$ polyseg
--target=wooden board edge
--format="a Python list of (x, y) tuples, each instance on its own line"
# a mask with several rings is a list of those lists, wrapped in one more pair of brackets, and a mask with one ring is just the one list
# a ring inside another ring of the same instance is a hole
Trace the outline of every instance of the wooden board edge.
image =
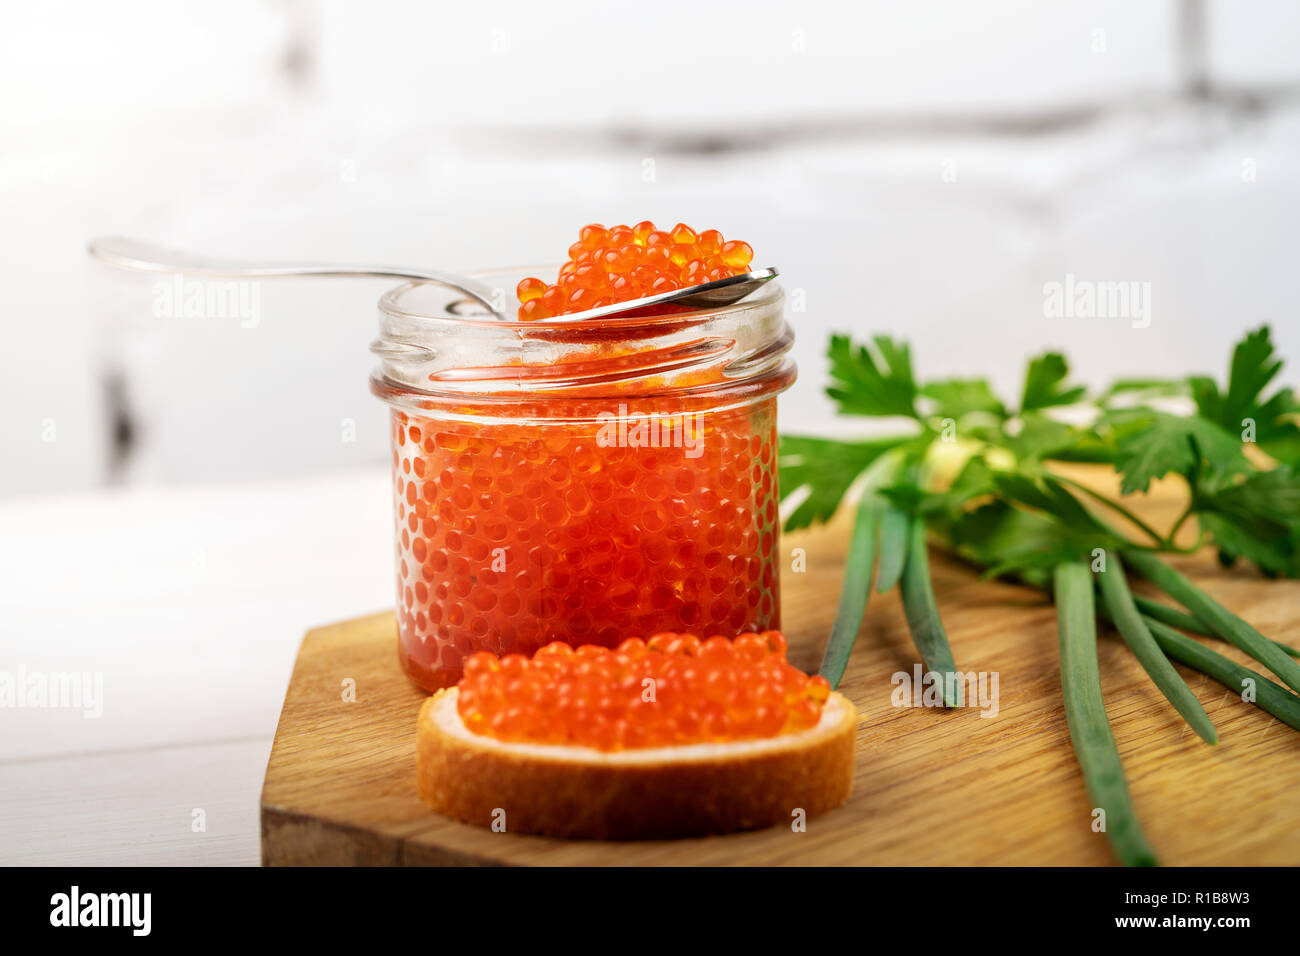
[(265, 867), (320, 866), (407, 866), (418, 867), (511, 866), (507, 861), (445, 849), (377, 831), (353, 826), (264, 804), (261, 808), (261, 865)]
[(390, 866), (400, 862), (401, 851), (398, 841), (374, 831), (338, 824), (264, 804), (261, 808), (261, 860), (263, 866)]

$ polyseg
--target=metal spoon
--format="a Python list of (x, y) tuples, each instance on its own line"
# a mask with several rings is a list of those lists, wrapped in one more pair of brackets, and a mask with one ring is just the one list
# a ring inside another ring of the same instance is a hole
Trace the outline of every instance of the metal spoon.
[(459, 291), (480, 303), (495, 315), (500, 315), (501, 292), (477, 280), (447, 272), (419, 267), (376, 265), (270, 262), (215, 258), (166, 247), (149, 241), (117, 236), (93, 238), (88, 245), (90, 255), (114, 267), (147, 272), (178, 272), (197, 277), (227, 277), (268, 278), (302, 276), (386, 277), (433, 282)]
[[(421, 267), (344, 264), (277, 263), (215, 258), (166, 247), (149, 241), (117, 236), (108, 236), (92, 239), (87, 250), (94, 257), (114, 267), (147, 272), (179, 272), (198, 277), (231, 277), (264, 278), (300, 276), (333, 277), (387, 277), (435, 283), (461, 292), (495, 316), (505, 318), (501, 308), (502, 291), (469, 277)], [(768, 268), (686, 288), (547, 320), (551, 322), (569, 322), (620, 314), (653, 305), (668, 303), (699, 307), (716, 307), (735, 303), (778, 274), (776, 268)]]
[[(541, 320), (535, 324), (564, 323), (620, 315), (651, 306), (669, 303), (690, 308), (717, 308), (738, 302), (767, 282), (777, 277), (779, 273), (775, 267), (767, 267), (713, 281), (638, 299), (619, 302), (603, 307)], [(454, 302), (451, 311), (456, 312)]]

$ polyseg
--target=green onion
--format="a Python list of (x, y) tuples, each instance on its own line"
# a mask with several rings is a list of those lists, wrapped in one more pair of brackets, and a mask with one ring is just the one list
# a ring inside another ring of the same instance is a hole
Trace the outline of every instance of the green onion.
[(899, 582), (903, 569), (907, 546), (908, 515), (893, 505), (885, 504), (880, 516), (880, 543), (876, 587), (877, 593), (884, 593), (890, 590)]
[(1123, 639), (1151, 679), (1197, 734), (1208, 743), (1216, 744), (1218, 740), (1214, 727), (1203, 707), (1161, 650), (1145, 623), (1135, 604), (1126, 580), (1124, 567), (1117, 553), (1108, 554), (1105, 569), (1097, 574), (1101, 589), (1103, 601)]
[(921, 655), (926, 671), (942, 681), (942, 698), (946, 707), (961, 707), (961, 682), (958, 676), (947, 636), (938, 613), (933, 591), (928, 561), (925, 520), (916, 515), (911, 520), (907, 552), (901, 579), (901, 593), (905, 614), (914, 643)]
[(1300, 730), (1300, 698), (1257, 672), (1240, 665), (1154, 619), (1148, 618), (1147, 623), (1154, 638), (1169, 656), (1207, 675), (1239, 694), (1244, 690), (1244, 681), (1251, 680), (1255, 683), (1256, 705), (1290, 726)]
[(1214, 636), (1208, 626), (1186, 612), (1141, 595), (1134, 595), (1134, 601), (1139, 611), (1144, 615), (1159, 621), (1169, 626), (1205, 636)]
[[(1134, 599), (1140, 612), (1169, 626), (1205, 636), (1217, 637), (1209, 627), (1191, 615), (1162, 603), (1150, 599), (1140, 595), (1135, 595)], [(1271, 642), (1290, 656), (1296, 658), (1300, 658), (1300, 650), (1282, 642), (1275, 640)]]
[(1155, 855), (1142, 833), (1131, 803), (1117, 747), (1105, 711), (1099, 671), (1095, 614), (1091, 574), (1086, 564), (1075, 560), (1056, 565), (1054, 577), (1060, 647), (1062, 689), (1069, 733), (1091, 798), (1097, 807), (1104, 811), (1107, 837), (1120, 861), (1126, 865), (1156, 865)]
[(1181, 574), (1150, 554), (1143, 552), (1131, 552), (1127, 557), (1137, 571), (1188, 609), (1198, 619), (1204, 622), (1219, 636), (1266, 666), (1293, 690), (1300, 691), (1300, 666), (1282, 650), (1247, 623), (1206, 595)]
[(868, 490), (863, 495), (858, 507), (849, 548), (837, 612), (819, 671), (834, 689), (841, 680), (860, 629), (870, 590), (879, 502)]

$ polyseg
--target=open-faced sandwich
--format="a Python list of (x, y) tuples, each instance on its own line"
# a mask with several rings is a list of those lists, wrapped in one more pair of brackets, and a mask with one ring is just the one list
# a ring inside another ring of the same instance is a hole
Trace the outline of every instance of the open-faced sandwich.
[(734, 639), (661, 633), (648, 641), (628, 639), (614, 649), (550, 643), (531, 657), (477, 653), (466, 662), (463, 680), (428, 699), (419, 715), (417, 771), (420, 796), (436, 811), (466, 822), (513, 832), (596, 839), (642, 839), (723, 833), (787, 823), (834, 808), (846, 800), (852, 785), (855, 727), (854, 706), (819, 677), (810, 677), (788, 663), (784, 636), (774, 631)]

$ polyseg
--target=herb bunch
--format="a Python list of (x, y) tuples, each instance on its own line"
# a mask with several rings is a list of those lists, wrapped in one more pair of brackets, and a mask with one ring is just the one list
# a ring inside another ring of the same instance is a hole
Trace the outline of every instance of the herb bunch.
[[(900, 420), (899, 434), (857, 442), (784, 434), (779, 448), (786, 531), (825, 521), (856, 496), (854, 524), (840, 600), (820, 672), (835, 686), (844, 673), (872, 589), (881, 594), (898, 586), (912, 638), (931, 680), (942, 681), (944, 705), (959, 706), (961, 681), (930, 581), (927, 536), (992, 577), (1005, 577), (1050, 593), (1057, 607), (1064, 711), (1090, 796), (1106, 813), (1108, 838), (1122, 863), (1155, 863), (1133, 811), (1102, 698), (1096, 643), (1098, 615), (1112, 623), (1154, 684), (1201, 738), (1214, 745), (1218, 733), (1171, 661), (1181, 662), (1238, 692), (1253, 686), (1254, 704), (1300, 730), (1300, 652), (1267, 639), (1159, 558), (1162, 553), (1190, 553), (1211, 545), (1225, 566), (1245, 559), (1269, 577), (1300, 577), (1300, 404), (1292, 390), (1274, 386), (1283, 365), (1265, 327), (1249, 333), (1235, 346), (1224, 386), (1208, 376), (1118, 381), (1097, 394), (1072, 381), (1065, 357), (1051, 352), (1029, 361), (1017, 404), (1003, 402), (985, 379), (916, 380), (909, 345), (882, 334), (866, 342), (831, 336), (829, 394), (840, 414)], [(1139, 518), (1122, 499), (1167, 476), (1185, 483), (1188, 504), (1173, 525), (1162, 533)], [(1112, 469), (1120, 485), (1118, 498), (1076, 481), (1055, 467), (1064, 462), (1092, 462)], [(1230, 642), (1272, 673), (1280, 684), (1186, 636), (1190, 633)], [(1128, 571), (1147, 579), (1174, 603), (1151, 600), (1130, 591)], [(1171, 412), (1169, 399), (1182, 397), (1186, 413)]]

